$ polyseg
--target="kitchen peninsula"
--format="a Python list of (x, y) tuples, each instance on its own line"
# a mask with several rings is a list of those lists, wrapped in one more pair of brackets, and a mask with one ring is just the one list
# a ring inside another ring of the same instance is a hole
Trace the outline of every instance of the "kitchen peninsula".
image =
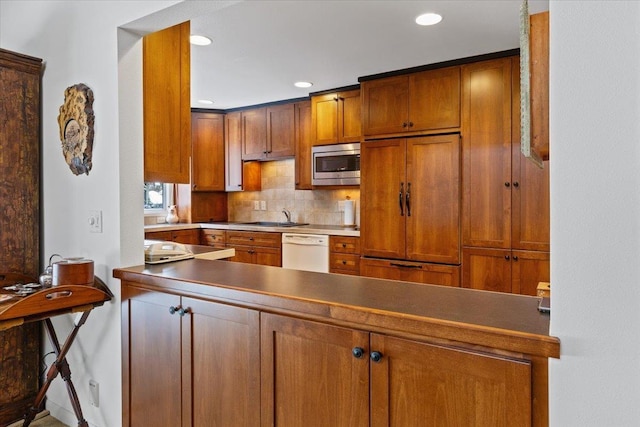
[(559, 358), (559, 339), (549, 336), (549, 315), (537, 311), (538, 297), (524, 296), (361, 277), (301, 271), (241, 263), (193, 259), (161, 265), (147, 265), (115, 269), (112, 275), (122, 281), (123, 382), (123, 426), (150, 424), (161, 426), (214, 424), (271, 425), (300, 425), (313, 419), (316, 425), (415, 425), (428, 419), (434, 425), (460, 425), (473, 418), (477, 425), (548, 425), (547, 358)]

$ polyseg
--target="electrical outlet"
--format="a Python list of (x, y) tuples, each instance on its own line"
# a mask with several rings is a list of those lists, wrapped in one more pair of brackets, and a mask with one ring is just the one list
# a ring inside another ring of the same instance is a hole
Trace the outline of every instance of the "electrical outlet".
[(88, 223), (89, 227), (89, 231), (92, 233), (102, 233), (102, 211), (99, 210), (89, 211)]
[(254, 205), (253, 210), (260, 210), (260, 202), (258, 201), (253, 201)]
[(264, 201), (260, 201), (260, 210), (267, 210), (267, 206), (266, 201), (262, 200)]
[(90, 381), (89, 379), (90, 398), (90, 402), (92, 406), (99, 407), (99, 383), (92, 379)]
[(166, 218), (164, 217), (156, 217), (156, 222), (157, 224), (161, 224), (166, 223)]

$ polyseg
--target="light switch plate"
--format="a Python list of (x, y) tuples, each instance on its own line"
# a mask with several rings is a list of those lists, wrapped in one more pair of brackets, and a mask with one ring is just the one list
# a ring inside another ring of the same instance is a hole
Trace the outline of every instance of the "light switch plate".
[(266, 201), (262, 200), (264, 201), (260, 201), (260, 210), (264, 210), (263, 211), (267, 209)]
[(90, 402), (92, 406), (99, 407), (99, 383), (92, 379), (90, 381), (89, 379), (90, 397)]
[(254, 205), (253, 210), (260, 210), (260, 202), (258, 201), (254, 201)]
[(94, 210), (89, 212), (88, 220), (89, 230), (92, 233), (102, 233), (102, 211), (98, 210)]

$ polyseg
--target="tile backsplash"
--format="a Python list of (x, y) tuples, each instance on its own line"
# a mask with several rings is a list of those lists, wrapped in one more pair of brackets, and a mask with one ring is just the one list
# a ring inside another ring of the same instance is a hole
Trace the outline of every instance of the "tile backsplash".
[[(295, 190), (295, 167), (293, 158), (286, 160), (266, 162), (261, 164), (262, 184), (262, 191), (244, 192), (233, 192), (228, 194), (228, 203), (229, 221), (285, 221), (285, 216), (282, 212), (283, 208), (289, 209), (292, 221), (326, 225), (343, 225), (343, 207), (341, 202), (349, 198), (355, 202), (355, 210), (356, 224), (360, 225), (360, 189), (318, 190)], [(267, 210), (254, 210), (255, 201), (265, 201)]]

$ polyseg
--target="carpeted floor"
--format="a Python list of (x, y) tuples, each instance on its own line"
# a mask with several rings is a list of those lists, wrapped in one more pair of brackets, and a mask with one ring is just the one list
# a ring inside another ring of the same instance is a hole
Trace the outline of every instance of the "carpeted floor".
[[(33, 422), (30, 423), (30, 427), (70, 427), (62, 423), (50, 415), (49, 416), (49, 411), (43, 411), (37, 415)], [(18, 421), (6, 427), (20, 427), (23, 425), (23, 421)]]

